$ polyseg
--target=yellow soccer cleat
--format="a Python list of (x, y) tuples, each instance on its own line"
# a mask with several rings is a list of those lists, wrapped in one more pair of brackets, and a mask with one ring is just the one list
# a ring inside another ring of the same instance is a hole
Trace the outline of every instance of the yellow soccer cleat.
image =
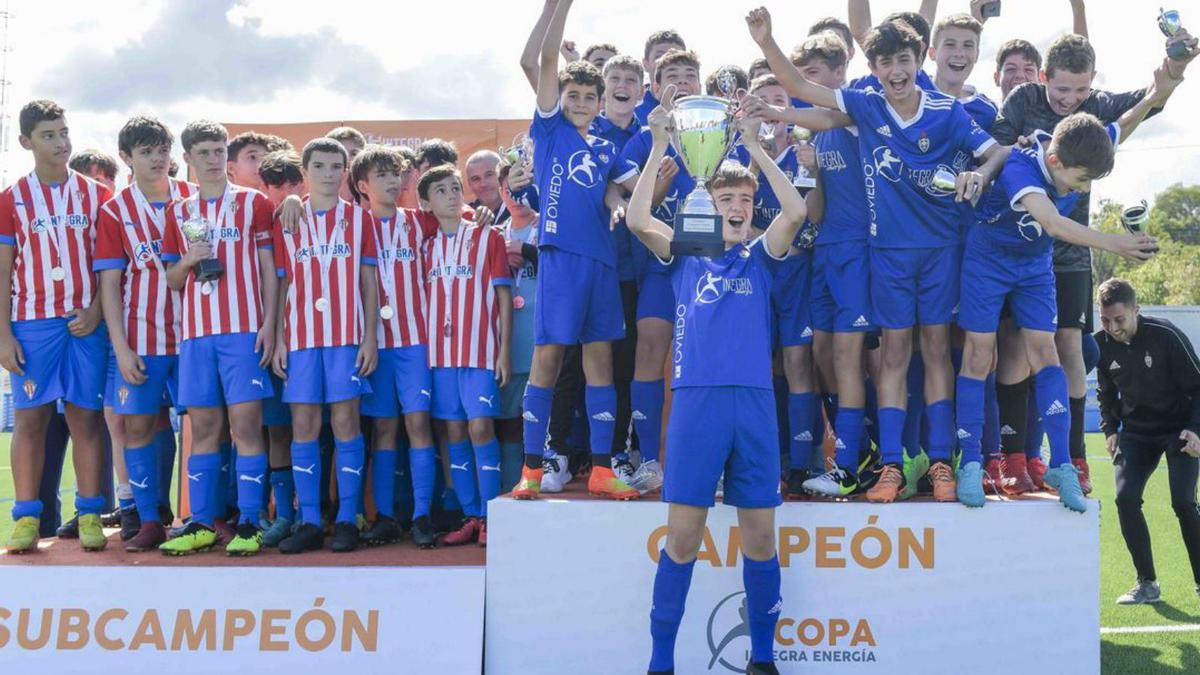
[(83, 551), (96, 552), (103, 550), (106, 546), (107, 540), (103, 532), (101, 516), (97, 514), (80, 514), (78, 522), (79, 540)]
[(23, 553), (35, 550), (39, 537), (39, 518), (32, 516), (26, 516), (17, 520), (6, 546), (7, 553)]

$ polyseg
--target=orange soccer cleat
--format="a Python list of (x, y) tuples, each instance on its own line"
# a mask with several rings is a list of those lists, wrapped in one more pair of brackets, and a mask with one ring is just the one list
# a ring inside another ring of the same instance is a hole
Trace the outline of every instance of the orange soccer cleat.
[(520, 500), (536, 500), (540, 492), (543, 473), (542, 467), (535, 468), (523, 467), (520, 479), (512, 491), (512, 498)]
[(593, 466), (588, 483), (588, 490), (590, 494), (615, 500), (631, 500), (639, 497), (639, 492), (617, 477), (611, 468), (598, 466)]
[(944, 461), (934, 461), (931, 466), (928, 473), (931, 483), (935, 502), (953, 502), (958, 501), (957, 494), (957, 485), (953, 470), (949, 463)]

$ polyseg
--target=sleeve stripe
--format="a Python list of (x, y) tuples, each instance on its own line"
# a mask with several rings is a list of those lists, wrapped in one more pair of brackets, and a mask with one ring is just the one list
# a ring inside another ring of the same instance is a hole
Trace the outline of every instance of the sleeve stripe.
[(997, 142), (994, 138), (988, 137), (986, 141), (976, 149), (974, 150), (974, 154), (977, 158), (982, 156), (989, 149), (997, 144)]
[(1010, 200), (1010, 206), (1014, 211), (1023, 212), (1028, 211), (1019, 202), (1022, 197), (1028, 194), (1035, 193), (1046, 195), (1046, 191), (1041, 188), (1034, 186), (1026, 186), (1017, 192)]
[(1158, 328), (1167, 331), (1175, 337), (1184, 353), (1188, 355), (1188, 359), (1196, 373), (1200, 376), (1200, 363), (1197, 362), (1197, 356), (1189, 346), (1188, 342), (1182, 336), (1177, 327), (1161, 324), (1146, 322), (1145, 326)]
[(834, 91), (838, 109), (845, 114), (849, 114), (846, 105), (844, 97), (843, 89), (838, 89)]

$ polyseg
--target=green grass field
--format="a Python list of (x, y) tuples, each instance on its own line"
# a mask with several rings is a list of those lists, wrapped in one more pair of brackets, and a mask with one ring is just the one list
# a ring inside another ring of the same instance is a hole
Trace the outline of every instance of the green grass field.
[[(1160, 467), (1147, 488), (1144, 509), (1151, 529), (1158, 575), (1165, 601), (1156, 606), (1118, 607), (1113, 600), (1132, 585), (1135, 575), (1121, 536), (1113, 502), (1114, 487), (1111, 466), (1106, 459), (1101, 436), (1092, 433), (1087, 440), (1096, 498), (1102, 502), (1101, 521), (1101, 624), (1103, 628), (1154, 627), (1189, 625), (1194, 628), (1185, 632), (1150, 632), (1131, 634), (1106, 634), (1102, 636), (1102, 662), (1104, 675), (1159, 675), (1200, 673), (1200, 599), (1196, 593), (1168, 493), (1165, 462)], [(13, 493), (7, 453), (10, 434), (0, 434), (0, 540), (6, 540), (12, 525), (9, 515)], [(68, 460), (63, 481), (64, 520), (72, 515), (73, 471)], [(1045, 580), (1031, 580), (1034, 587), (1043, 585)]]

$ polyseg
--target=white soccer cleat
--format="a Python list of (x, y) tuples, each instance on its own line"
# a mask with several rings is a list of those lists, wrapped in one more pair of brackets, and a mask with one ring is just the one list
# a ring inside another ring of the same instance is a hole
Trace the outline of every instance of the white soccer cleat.
[(633, 474), (632, 478), (628, 482), (630, 486), (638, 490), (639, 494), (643, 495), (661, 488), (663, 484), (663, 474), (661, 464), (656, 460), (649, 460), (642, 463)]
[(568, 461), (566, 457), (556, 453), (549, 456), (544, 457), (542, 463), (543, 473), (541, 483), (541, 492), (554, 493), (562, 492), (566, 484), (571, 481), (572, 475), (569, 470)]

